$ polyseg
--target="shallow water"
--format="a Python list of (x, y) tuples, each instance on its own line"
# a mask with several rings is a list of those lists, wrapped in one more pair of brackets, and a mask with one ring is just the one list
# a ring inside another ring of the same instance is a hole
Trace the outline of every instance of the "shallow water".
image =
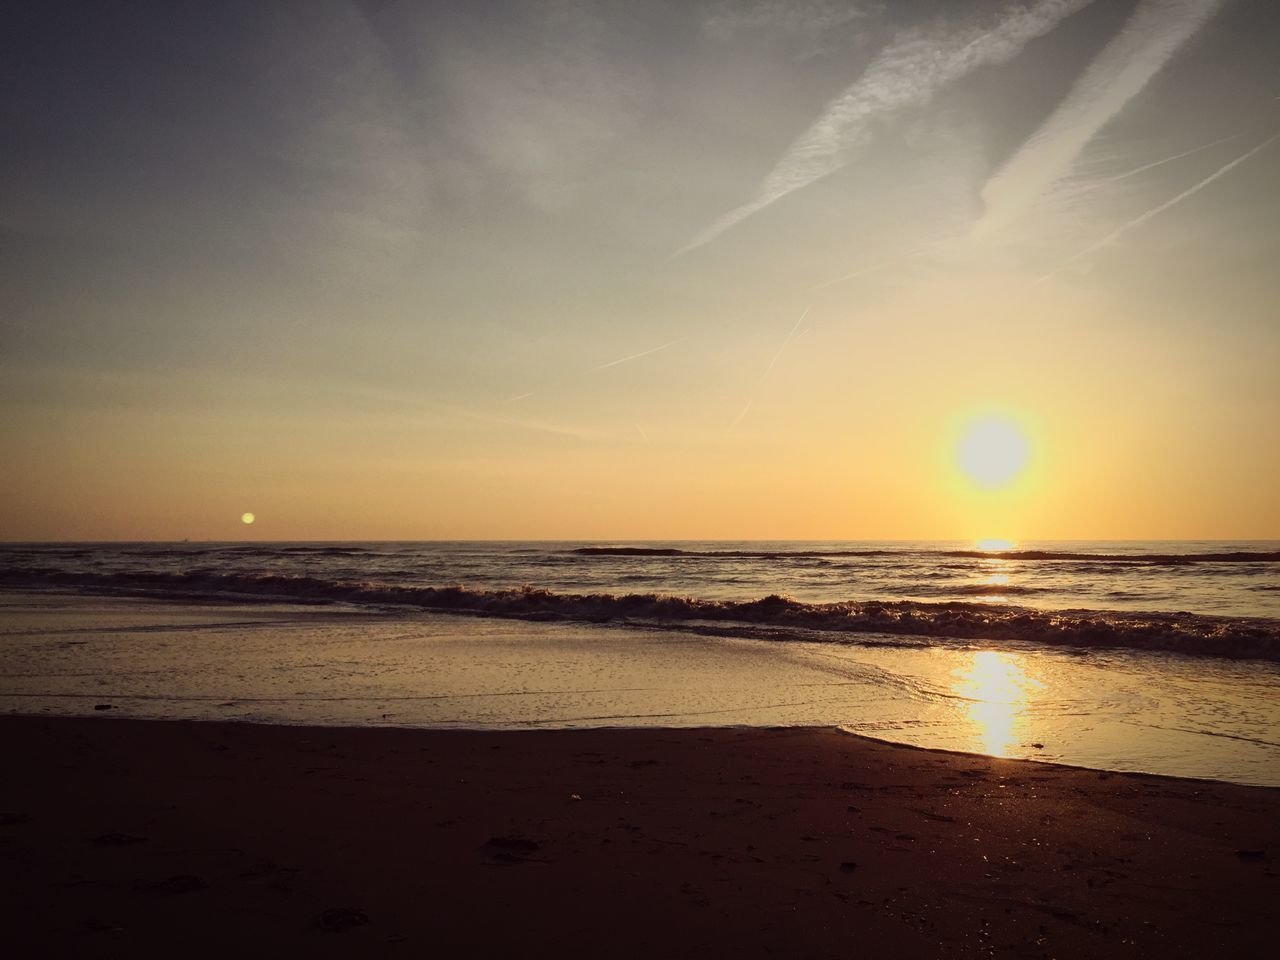
[(895, 646), (764, 641), (628, 627), (562, 623), (551, 624), (418, 613), (376, 613), (344, 606), (203, 605), (43, 594), (6, 596), (0, 604), (0, 639), (5, 667), (0, 679), (0, 710), (12, 713), (93, 714), (95, 705), (109, 703), (112, 715), (289, 723), (450, 727), (529, 727), (791, 725), (835, 726), (895, 742), (1104, 768), (1280, 785), (1280, 665), (1125, 651), (1068, 652), (1032, 644)]

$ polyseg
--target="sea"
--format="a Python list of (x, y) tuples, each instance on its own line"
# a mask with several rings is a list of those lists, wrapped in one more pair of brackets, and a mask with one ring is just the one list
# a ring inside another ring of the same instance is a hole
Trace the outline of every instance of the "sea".
[(453, 542), (0, 543), (0, 712), (243, 720), (251, 722), (457, 727), (819, 725), (900, 743), (1094, 767), (1280, 785), (1280, 541), (1052, 541), (1023, 543), (938, 541), (463, 541)]

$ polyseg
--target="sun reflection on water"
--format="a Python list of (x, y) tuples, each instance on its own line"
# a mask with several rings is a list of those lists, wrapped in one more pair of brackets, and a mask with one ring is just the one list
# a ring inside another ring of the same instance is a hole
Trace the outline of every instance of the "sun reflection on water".
[(953, 671), (952, 691), (965, 700), (964, 706), (966, 717), (973, 726), (974, 749), (991, 755), (1002, 757), (1009, 756), (1025, 723), (1024, 715), (1029, 705), (1045, 687), (1044, 683), (1027, 673), (1025, 659), (1018, 655), (994, 651), (980, 651), (973, 654), (968, 664)]
[(976, 581), (976, 594), (981, 601), (1001, 603), (1008, 602), (1010, 598), (1005, 594), (1014, 592), (1011, 588), (1011, 572), (1013, 568), (1011, 561), (998, 557), (984, 557), (980, 562), (981, 578)]

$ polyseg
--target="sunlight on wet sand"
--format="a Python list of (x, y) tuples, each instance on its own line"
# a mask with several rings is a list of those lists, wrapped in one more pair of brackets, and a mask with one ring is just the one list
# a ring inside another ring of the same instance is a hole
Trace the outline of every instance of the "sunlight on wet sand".
[(980, 651), (970, 655), (970, 662), (954, 670), (952, 691), (965, 701), (965, 718), (972, 726), (973, 750), (999, 757), (1011, 756), (1012, 748), (1018, 745), (1025, 725), (1025, 714), (1031, 702), (1045, 690), (1045, 684), (1028, 673), (1025, 658), (1016, 654), (993, 651)]

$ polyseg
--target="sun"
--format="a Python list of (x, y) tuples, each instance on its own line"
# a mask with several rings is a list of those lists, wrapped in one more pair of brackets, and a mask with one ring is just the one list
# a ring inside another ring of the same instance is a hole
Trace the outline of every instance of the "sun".
[(963, 473), (978, 486), (989, 489), (997, 489), (1007, 486), (1025, 469), (1030, 456), (1030, 442), (1021, 427), (1012, 419), (1002, 416), (986, 416), (968, 423), (956, 447), (956, 461)]
[(256, 518), (252, 512), (245, 512), (241, 518), (242, 522), (247, 525), (251, 525), (255, 522)]

